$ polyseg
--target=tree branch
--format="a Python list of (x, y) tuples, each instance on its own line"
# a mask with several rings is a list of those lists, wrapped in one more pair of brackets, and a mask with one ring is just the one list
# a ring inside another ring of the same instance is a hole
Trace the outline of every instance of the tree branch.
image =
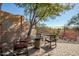
[(33, 11), (32, 23), (33, 25), (35, 14), (36, 16), (37, 5), (36, 3), (34, 10)]
[(41, 19), (40, 17), (38, 21), (36, 21), (36, 19), (37, 17), (34, 19), (36, 22), (35, 21), (33, 25), (37, 24), (42, 18), (44, 16), (45, 16), (46, 11), (48, 7), (45, 9), (45, 11), (42, 16)]

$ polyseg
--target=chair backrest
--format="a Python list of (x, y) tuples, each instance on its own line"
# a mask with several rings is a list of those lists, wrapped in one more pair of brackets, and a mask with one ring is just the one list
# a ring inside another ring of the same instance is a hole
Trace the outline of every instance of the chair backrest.
[(57, 39), (56, 40), (56, 35), (51, 35), (50, 38), (51, 41), (56, 41)]
[[(27, 41), (27, 38), (22, 39), (24, 40), (20, 39), (20, 41), (14, 41), (14, 47), (18, 48), (17, 47), (23, 48), (27, 47), (30, 40), (30, 39), (29, 37)], [(28, 40), (29, 40), (29, 41), (28, 42)]]

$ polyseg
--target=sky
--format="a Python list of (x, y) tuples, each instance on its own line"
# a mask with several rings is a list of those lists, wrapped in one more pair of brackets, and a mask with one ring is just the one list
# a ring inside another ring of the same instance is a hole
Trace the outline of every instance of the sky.
[[(77, 2), (75, 6), (73, 9), (69, 10), (64, 13), (61, 14), (61, 16), (58, 16), (54, 19), (49, 19), (49, 21), (41, 22), (43, 23), (47, 25), (47, 26), (53, 28), (51, 27), (56, 27), (54, 28), (64, 26), (66, 23), (67, 25), (68, 20), (69, 20), (74, 16), (79, 13), (79, 4)], [(2, 9), (4, 11), (11, 13), (15, 15), (24, 15), (24, 9), (23, 8), (19, 8), (14, 4), (3, 4)]]

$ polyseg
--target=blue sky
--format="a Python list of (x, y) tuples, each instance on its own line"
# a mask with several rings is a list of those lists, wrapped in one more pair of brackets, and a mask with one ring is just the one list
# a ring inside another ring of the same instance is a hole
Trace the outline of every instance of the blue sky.
[[(54, 19), (49, 19), (49, 21), (43, 22), (41, 23), (45, 23), (47, 26), (52, 27), (60, 27), (65, 25), (63, 24), (66, 24), (68, 20), (70, 20), (72, 17), (73, 16), (77, 14), (78, 12), (79, 14), (79, 4), (76, 4), (74, 8), (70, 10), (65, 12), (64, 14), (63, 12), (61, 16), (58, 16)], [(2, 9), (2, 10), (6, 11), (15, 15), (24, 15), (24, 9), (22, 8), (15, 7), (17, 6), (14, 4), (3, 4)]]

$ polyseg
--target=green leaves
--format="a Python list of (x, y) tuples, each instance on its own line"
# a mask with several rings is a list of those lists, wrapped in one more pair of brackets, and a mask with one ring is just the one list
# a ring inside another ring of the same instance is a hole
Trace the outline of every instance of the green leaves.
[(51, 3), (21, 3), (16, 5), (19, 7), (20, 7), (24, 8), (25, 12), (25, 13), (27, 20), (31, 21), (34, 25), (35, 24), (41, 21), (45, 21), (49, 18), (55, 18), (55, 17), (60, 15), (60, 13), (66, 10), (72, 9), (71, 8), (72, 6), (68, 4), (63, 4), (53, 3), (55, 4)]
[(71, 24), (75, 25), (78, 25), (79, 27), (79, 12), (77, 15), (72, 17), (68, 24), (69, 25), (73, 25)]
[(0, 9), (1, 11), (2, 4), (1, 2), (0, 5)]

